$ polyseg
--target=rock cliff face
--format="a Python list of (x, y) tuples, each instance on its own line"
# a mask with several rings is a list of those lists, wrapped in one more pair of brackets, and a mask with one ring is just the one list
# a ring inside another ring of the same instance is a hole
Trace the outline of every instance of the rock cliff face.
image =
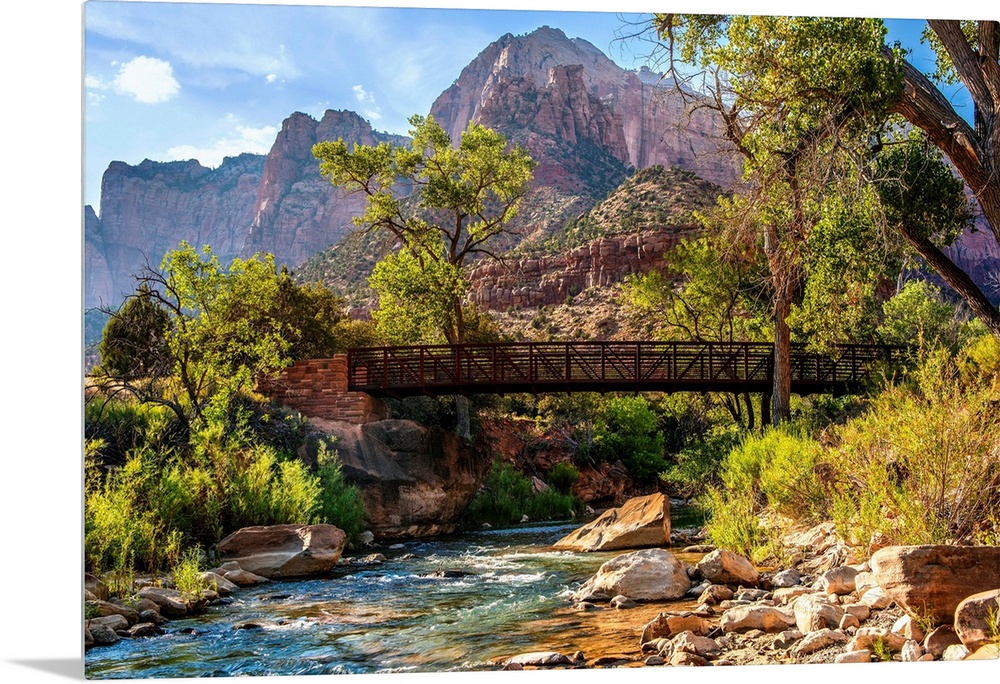
[(380, 539), (424, 537), (455, 532), (461, 516), (477, 491), (490, 462), (455, 434), (406, 420), (385, 420), (358, 425), (310, 418), (310, 423), (337, 438), (336, 449), (342, 465), (345, 479), (359, 488), (372, 532)]
[(244, 154), (226, 160), (216, 169), (209, 169), (194, 161), (160, 163), (146, 160), (136, 166), (113, 161), (103, 176), (101, 216), (86, 216), (85, 306), (104, 304), (116, 305), (123, 296), (134, 289), (133, 275), (147, 263), (158, 268), (164, 253), (184, 240), (198, 247), (209, 243), (222, 261), (238, 256), (251, 218), (251, 211), (261, 176), (263, 159), (260, 155)]
[[(976, 232), (965, 232), (958, 240), (945, 250), (949, 257), (981, 287), (984, 293), (994, 305), (1000, 305), (1000, 248), (984, 220), (980, 218), (976, 225)], [(942, 280), (932, 273), (933, 280), (940, 286), (945, 286)]]
[(354, 228), (352, 218), (364, 211), (365, 200), (361, 194), (347, 195), (320, 175), (317, 161), (312, 154), (312, 146), (318, 142), (343, 138), (347, 144), (374, 145), (384, 141), (397, 145), (404, 143), (404, 138), (374, 131), (369, 124), (354, 112), (328, 110), (319, 122), (304, 113), (294, 113), (286, 119), (267, 157), (253, 207), (253, 217), (241, 251), (245, 257), (259, 251), (275, 254), (279, 261), (294, 266), (336, 242)]
[[(656, 164), (681, 166), (717, 183), (728, 184), (736, 177), (733, 155), (725, 148), (719, 149), (719, 122), (705, 110), (690, 112), (679, 92), (657, 74), (647, 70), (627, 71), (618, 66), (593, 45), (582, 39), (570, 39), (560, 30), (545, 26), (524, 36), (505, 35), (484, 49), (461, 73), (457, 81), (435, 101), (430, 111), (454, 138), (464, 130), (470, 120), (485, 123), (499, 95), (519, 79), (543, 85), (560, 77), (552, 70), (578, 65), (571, 77), (578, 80), (585, 93), (609, 111), (618, 130), (604, 134), (615, 139), (615, 144), (605, 149), (623, 163), (639, 168)], [(578, 94), (569, 109), (555, 112), (554, 122), (564, 129), (576, 117), (575, 111), (585, 112), (591, 105)], [(536, 103), (527, 102), (523, 105), (530, 110)]]
[(258, 252), (271, 252), (279, 262), (293, 267), (330, 245), (354, 228), (351, 218), (363, 210), (362, 197), (347, 197), (319, 175), (318, 164), (310, 151), (316, 142), (343, 137), (348, 143), (373, 144), (386, 140), (400, 145), (404, 138), (376, 132), (354, 112), (327, 111), (321, 122), (297, 112), (286, 119), (267, 158), (247, 153), (224, 161), (216, 170), (208, 169), (195, 161), (159, 163), (147, 160), (136, 166), (114, 161), (103, 176), (100, 219), (90, 209), (85, 214), (85, 306), (114, 305), (135, 288), (132, 277), (147, 261), (156, 268), (165, 253), (184, 239), (196, 247), (209, 244), (222, 263)]
[(699, 229), (693, 223), (635, 235), (621, 235), (600, 239), (562, 254), (535, 258), (526, 258), (504, 264), (492, 262), (473, 269), (470, 274), (472, 284), (471, 299), (483, 309), (502, 310), (513, 308), (530, 308), (558, 304), (588, 288), (612, 285), (623, 280), (626, 275), (646, 272), (666, 266), (666, 254), (685, 237), (694, 237)]

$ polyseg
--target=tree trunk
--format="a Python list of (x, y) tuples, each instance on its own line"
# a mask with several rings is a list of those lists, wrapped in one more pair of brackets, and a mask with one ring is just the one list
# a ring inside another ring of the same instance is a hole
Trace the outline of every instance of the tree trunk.
[(901, 231), (905, 239), (914, 249), (960, 296), (975, 314), (997, 338), (1000, 338), (1000, 310), (993, 306), (982, 291), (966, 273), (955, 265), (946, 255), (926, 238), (918, 238), (904, 227)]
[(774, 366), (773, 375), (772, 400), (772, 424), (776, 426), (790, 418), (791, 371), (790, 364), (790, 330), (786, 320), (791, 308), (791, 297), (786, 286), (783, 292), (779, 293), (775, 308)]
[(783, 250), (776, 229), (772, 226), (765, 226), (764, 250), (768, 260), (771, 280), (774, 292), (774, 337), (772, 403), (772, 422), (776, 426), (790, 417), (790, 393), (791, 380), (790, 357), (790, 330), (786, 321), (792, 306), (796, 281), (790, 255)]
[[(971, 126), (956, 111), (950, 102), (924, 74), (904, 60), (902, 64), (903, 91), (893, 110), (926, 133), (930, 141), (944, 153), (972, 191), (995, 238), (1000, 244), (1000, 161), (997, 157), (1000, 152), (1000, 100), (995, 96), (1000, 89), (1000, 72), (992, 48), (978, 57), (967, 46), (956, 21), (930, 21), (931, 25), (944, 43), (973, 99), (975, 106), (975, 125)], [(882, 52), (890, 59), (892, 52), (886, 47)]]

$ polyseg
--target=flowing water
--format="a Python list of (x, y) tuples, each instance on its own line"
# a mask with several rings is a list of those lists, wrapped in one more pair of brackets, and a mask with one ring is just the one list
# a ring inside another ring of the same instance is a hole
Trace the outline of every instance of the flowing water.
[[(228, 604), (209, 607), (202, 615), (165, 624), (167, 635), (125, 641), (86, 652), (86, 676), (93, 678), (186, 677), (246, 675), (288, 675), (493, 669), (491, 660), (528, 651), (555, 650), (571, 655), (581, 649), (588, 658), (604, 655), (638, 656), (640, 627), (668, 605), (644, 604), (632, 610), (573, 611), (568, 595), (608, 559), (623, 552), (585, 554), (553, 550), (550, 545), (576, 527), (572, 523), (489, 530), (402, 544), (402, 548), (378, 549), (388, 557), (384, 564), (361, 567), (344, 566), (322, 579), (278, 581), (236, 591)], [(671, 602), (670, 609), (690, 608), (690, 602)], [(691, 563), (698, 558), (677, 555)]]

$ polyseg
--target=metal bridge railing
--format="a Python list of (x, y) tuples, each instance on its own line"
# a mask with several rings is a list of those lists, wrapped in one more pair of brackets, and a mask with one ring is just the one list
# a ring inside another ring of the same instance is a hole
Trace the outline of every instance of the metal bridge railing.
[[(559, 391), (769, 391), (773, 376), (773, 345), (765, 343), (607, 341), (603, 342), (537, 342), (364, 348), (348, 351), (348, 386), (351, 391), (364, 391), (375, 396), (386, 396)], [(791, 367), (793, 391), (804, 393), (827, 391), (845, 391), (866, 381), (879, 362), (897, 366), (904, 357), (905, 348), (873, 345), (838, 345), (828, 355), (807, 351), (803, 345), (792, 345)]]

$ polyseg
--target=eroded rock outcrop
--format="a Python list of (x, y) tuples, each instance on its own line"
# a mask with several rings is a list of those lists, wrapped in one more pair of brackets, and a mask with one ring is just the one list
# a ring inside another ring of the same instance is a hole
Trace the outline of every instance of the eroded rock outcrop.
[(884, 592), (909, 614), (922, 619), (931, 619), (936, 624), (951, 624), (958, 605), (968, 596), (1000, 587), (1000, 546), (963, 546), (929, 545), (925, 546), (892, 546), (881, 549), (872, 556), (870, 563), (875, 580)]
[(204, 167), (197, 161), (155, 162), (147, 159), (135, 166), (118, 161), (112, 162), (103, 175), (99, 221), (92, 209), (85, 213), (85, 306), (116, 305), (136, 287), (133, 277), (145, 264), (157, 269), (165, 252), (176, 248), (182, 239), (195, 246), (210, 245), (223, 264), (239, 254), (252, 216), (251, 212), (261, 176), (264, 160), (261, 155), (243, 154), (227, 158), (215, 169)]
[(367, 513), (370, 530), (380, 539), (430, 536), (454, 532), (462, 514), (475, 495), (489, 466), (489, 459), (476, 452), (472, 445), (450, 432), (407, 420), (382, 420), (361, 425), (313, 419), (309, 422), (337, 439), (335, 445), (346, 481), (358, 487)]
[(634, 235), (618, 235), (596, 240), (558, 255), (521, 259), (505, 263), (493, 262), (483, 264), (470, 271), (471, 290), (470, 297), (480, 308), (502, 310), (514, 307), (535, 307), (561, 303), (587, 288), (612, 285), (630, 274), (645, 273), (667, 266), (667, 253), (685, 239), (697, 235), (698, 229), (693, 223)]
[(670, 500), (659, 492), (648, 496), (631, 499), (619, 508), (609, 509), (595, 520), (567, 535), (554, 544), (556, 548), (580, 551), (604, 551), (661, 546), (668, 544), (670, 539)]
[(319, 174), (319, 163), (312, 153), (312, 147), (318, 142), (342, 138), (347, 144), (374, 145), (384, 141), (397, 145), (405, 143), (405, 138), (376, 131), (355, 112), (327, 110), (321, 120), (317, 121), (308, 115), (297, 112), (286, 118), (265, 161), (242, 251), (245, 256), (258, 252), (274, 253), (279, 262), (296, 265), (336, 242), (347, 233), (354, 230), (353, 217), (364, 212), (365, 200), (363, 193), (351, 194), (336, 188)]
[(221, 540), (216, 547), (217, 554), (223, 562), (232, 561), (238, 563), (240, 568), (266, 578), (306, 577), (325, 574), (335, 567), (343, 550), (346, 539), (344, 532), (335, 526), (326, 524), (308, 525), (283, 524), (285, 525), (255, 526), (240, 529)]
[[(683, 166), (709, 179), (726, 185), (736, 177), (733, 155), (721, 143), (721, 122), (707, 110), (690, 111), (670, 80), (648, 70), (626, 71), (617, 65), (592, 44), (580, 38), (570, 39), (560, 29), (544, 26), (524, 36), (505, 35), (489, 45), (463, 70), (454, 84), (440, 95), (432, 106), (431, 112), (454, 138), (470, 122), (488, 120), (497, 93), (509, 83), (521, 79), (540, 85), (560, 78), (552, 75), (553, 69), (570, 65), (579, 66), (580, 93), (571, 102), (583, 115), (590, 104), (588, 96), (601, 103), (614, 117), (624, 144), (608, 147), (623, 162), (638, 168), (659, 164)], [(572, 113), (562, 110), (553, 117), (552, 129), (579, 130)], [(544, 129), (546, 117), (535, 116), (540, 128)]]

